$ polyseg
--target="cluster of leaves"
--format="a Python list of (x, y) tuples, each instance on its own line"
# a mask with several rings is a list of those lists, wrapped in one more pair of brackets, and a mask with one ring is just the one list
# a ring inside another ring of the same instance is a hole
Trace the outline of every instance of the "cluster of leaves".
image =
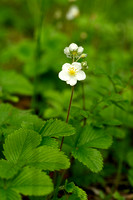
[[(107, 135), (103, 131), (94, 129), (93, 127), (87, 125), (83, 130), (78, 129), (75, 135), (75, 129), (71, 126), (60, 120), (51, 119), (45, 122), (40, 119), (35, 115), (28, 112), (22, 111), (7, 104), (0, 104), (0, 110), (1, 116), (0, 120), (1, 150), (3, 147), (3, 151), (1, 152), (0, 169), (1, 184), (0, 187), (0, 196), (4, 199), (9, 199), (13, 200), (16, 198), (21, 199), (19, 193), (26, 195), (36, 195), (34, 196), (47, 195), (53, 191), (53, 185), (52, 181), (48, 175), (48, 171), (53, 171), (57, 170), (66, 169), (70, 167), (70, 162), (66, 155), (61, 151), (60, 151), (58, 146), (59, 138), (63, 136), (67, 136), (65, 139), (65, 143), (70, 146), (72, 155), (81, 162), (88, 167), (91, 171), (96, 172), (100, 171), (102, 168), (102, 157), (99, 151), (94, 148), (103, 149), (107, 149), (111, 144), (111, 137)], [(77, 189), (74, 190), (76, 193)]]

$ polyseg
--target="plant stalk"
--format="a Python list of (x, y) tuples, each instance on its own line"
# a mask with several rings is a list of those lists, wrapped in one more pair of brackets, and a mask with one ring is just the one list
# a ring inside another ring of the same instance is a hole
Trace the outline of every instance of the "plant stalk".
[[(70, 101), (67, 114), (66, 123), (68, 123), (70, 111), (73, 97), (74, 90), (74, 86), (72, 86), (72, 89)], [(61, 141), (60, 150), (61, 152), (63, 144), (64, 140), (64, 136), (63, 136)]]

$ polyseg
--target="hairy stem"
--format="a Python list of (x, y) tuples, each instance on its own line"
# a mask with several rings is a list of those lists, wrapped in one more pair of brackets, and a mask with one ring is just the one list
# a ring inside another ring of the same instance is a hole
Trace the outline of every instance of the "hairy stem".
[[(72, 101), (73, 97), (74, 90), (74, 86), (72, 86), (72, 89), (70, 101), (67, 114), (66, 123), (68, 123), (69, 117), (71, 106)], [(61, 141), (60, 150), (62, 150), (62, 148), (64, 140), (64, 136), (63, 136)]]

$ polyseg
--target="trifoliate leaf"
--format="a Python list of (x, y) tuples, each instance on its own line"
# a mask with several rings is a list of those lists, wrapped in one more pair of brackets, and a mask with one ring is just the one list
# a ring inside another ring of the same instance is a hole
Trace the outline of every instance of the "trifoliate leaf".
[(21, 196), (15, 191), (14, 190), (9, 188), (9, 189), (0, 188), (0, 199), (3, 200), (22, 200)]
[(103, 166), (103, 159), (100, 152), (99, 151), (95, 149), (89, 148), (83, 146), (81, 147), (80, 147), (72, 151), (73, 156), (85, 165), (93, 172), (97, 172), (101, 171), (101, 170)]
[(78, 139), (77, 146), (78, 147), (83, 146), (81, 145), (86, 145), (88, 147), (93, 147), (97, 148), (106, 149), (112, 144), (112, 140), (111, 136), (107, 135), (105, 130), (103, 129), (94, 128), (88, 125), (84, 127), (83, 130), (80, 135)]
[(7, 159), (8, 160), (16, 164), (17, 163), (22, 163), (26, 161), (26, 160), (32, 152), (34, 148), (40, 144), (40, 139), (41, 141), (40, 135), (38, 133), (31, 130), (24, 129), (20, 129), (11, 134), (6, 138), (4, 146), (4, 154)]
[(45, 124), (40, 132), (41, 133), (43, 137), (48, 136), (54, 137), (65, 136), (69, 136), (75, 134), (75, 130), (71, 125), (64, 122), (64, 121), (52, 119), (50, 120), (48, 120)]
[(53, 171), (54, 170), (65, 169), (69, 168), (70, 164), (69, 160), (63, 152), (56, 148), (53, 148), (49, 146), (44, 146), (40, 147), (34, 150), (30, 157), (29, 156), (27, 164), (34, 167), (45, 170), (49, 170)]
[(41, 171), (38, 169), (33, 168), (25, 167), (17, 177), (12, 182), (10, 187), (14, 189), (16, 191), (21, 193), (25, 195), (33, 195), (37, 196), (46, 195), (52, 192), (53, 190), (53, 185), (52, 181), (48, 175), (46, 175), (46, 173)]
[(11, 178), (18, 172), (19, 168), (19, 166), (15, 165), (12, 163), (6, 160), (0, 160), (0, 177), (3, 178), (7, 179)]

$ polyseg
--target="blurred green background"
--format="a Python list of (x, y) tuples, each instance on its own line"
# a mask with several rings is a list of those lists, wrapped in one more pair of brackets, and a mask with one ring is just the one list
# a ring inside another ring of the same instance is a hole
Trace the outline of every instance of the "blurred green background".
[[(68, 103), (70, 87), (57, 78), (62, 66), (65, 62), (72, 62), (63, 54), (63, 49), (71, 43), (74, 42), (84, 47), (85, 51), (88, 55), (87, 59), (89, 67), (87, 74), (86, 87), (86, 94), (89, 98), (86, 106), (89, 108), (92, 105), (93, 101), (98, 99), (112, 91), (113, 85), (120, 91), (127, 86), (128, 81), (132, 75), (132, 53), (133, 49), (132, 45), (133, 41), (133, 22), (132, 17), (133, 1), (113, 0), (89, 0), (85, 1), (79, 0), (20, 0), (1, 0), (0, 3), (0, 81), (1, 88), (0, 93), (2, 99), (16, 102), (19, 98), (21, 102), (19, 106), (25, 108), (34, 107), (39, 114), (45, 118), (56, 117), (64, 117)], [(77, 13), (70, 21), (67, 16), (72, 6), (76, 6)], [(79, 93), (74, 97), (78, 99), (78, 105), (80, 101), (78, 98)], [(78, 84), (76, 89), (80, 91), (80, 84)], [(34, 96), (32, 103), (29, 97)], [(104, 76), (106, 74), (111, 77)], [(114, 83), (112, 84), (112, 78)], [(40, 102), (38, 106), (38, 101)]]

